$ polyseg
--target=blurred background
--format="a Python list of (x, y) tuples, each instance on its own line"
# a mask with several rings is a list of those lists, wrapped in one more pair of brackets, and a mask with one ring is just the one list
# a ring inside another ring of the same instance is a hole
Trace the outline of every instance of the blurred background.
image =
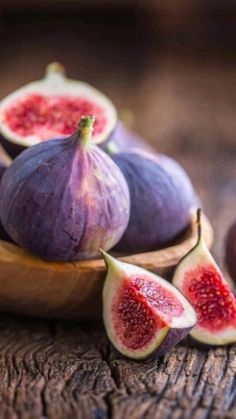
[(236, 54), (235, 50), (236, 32), (236, 2), (231, 0), (48, 0), (0, 0), (0, 36), (1, 40), (0, 63), (0, 94), (2, 98), (15, 89), (32, 80), (41, 78), (46, 64), (54, 60), (63, 62), (69, 76), (83, 80), (97, 87), (109, 96), (118, 108), (121, 118), (159, 151), (169, 154), (178, 159), (189, 173), (202, 199), (206, 213), (211, 218), (216, 232), (215, 252), (222, 261), (223, 238), (229, 225), (236, 217)]

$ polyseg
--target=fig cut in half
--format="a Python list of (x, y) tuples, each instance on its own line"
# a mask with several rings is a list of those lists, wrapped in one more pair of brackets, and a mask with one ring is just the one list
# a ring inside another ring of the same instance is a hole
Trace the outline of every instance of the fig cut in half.
[(172, 285), (162, 278), (139, 267), (119, 261), (103, 251), (102, 252), (107, 268), (107, 272), (103, 292), (103, 315), (105, 327), (109, 338), (118, 351), (122, 354), (132, 359), (144, 359), (161, 355), (185, 337), (196, 323), (197, 319), (195, 311), (182, 294)]
[(198, 240), (196, 245), (180, 262), (176, 269), (173, 279), (173, 284), (180, 289), (196, 310), (198, 321), (196, 325), (190, 333), (193, 338), (205, 344), (212, 345), (222, 345), (236, 342), (236, 300), (221, 272), (210, 253), (203, 239), (201, 229), (201, 210), (197, 209)]
[(45, 77), (41, 80), (33, 82), (20, 88), (3, 99), (0, 105), (0, 127), (1, 139), (5, 148), (13, 158), (25, 148), (49, 139), (65, 137), (70, 135), (76, 131), (78, 122), (82, 115), (94, 114), (96, 119), (93, 136), (93, 141), (96, 145), (105, 143), (116, 126), (117, 120), (117, 116), (115, 108), (111, 101), (102, 93), (93, 87), (83, 82), (75, 80), (69, 79), (65, 76), (64, 67), (58, 63), (52, 63), (47, 66)]

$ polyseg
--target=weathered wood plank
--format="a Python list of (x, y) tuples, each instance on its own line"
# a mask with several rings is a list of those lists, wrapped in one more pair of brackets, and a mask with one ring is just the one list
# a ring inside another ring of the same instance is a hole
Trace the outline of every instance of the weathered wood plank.
[(117, 419), (130, 418), (184, 418), (225, 417), (222, 415), (236, 415), (235, 393), (236, 353), (236, 345), (226, 348), (211, 349), (191, 347), (189, 339), (158, 360), (143, 362), (135, 362), (124, 359), (109, 345), (102, 326), (98, 324), (85, 324), (48, 322), (2, 315), (0, 319), (0, 395), (1, 417), (30, 419), (47, 418), (57, 419), (68, 417), (79, 418), (113, 418)]

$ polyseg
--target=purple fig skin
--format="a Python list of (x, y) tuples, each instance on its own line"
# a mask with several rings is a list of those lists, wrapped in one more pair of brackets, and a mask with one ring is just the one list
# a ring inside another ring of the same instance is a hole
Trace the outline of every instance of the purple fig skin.
[(176, 187), (180, 190), (182, 194), (185, 198), (190, 208), (193, 207), (197, 208), (202, 207), (201, 202), (194, 189), (192, 183), (188, 174), (178, 162), (174, 159), (166, 155), (158, 153), (155, 157), (160, 165), (169, 175), (173, 177), (175, 184), (176, 182)]
[(109, 153), (109, 145), (113, 145), (120, 151), (126, 151), (138, 148), (139, 150), (143, 150), (147, 151), (152, 152), (154, 151), (152, 147), (143, 139), (139, 135), (132, 131), (123, 124), (122, 122), (118, 121), (118, 122), (115, 129), (109, 139), (108, 145), (106, 145), (107, 148)]
[[(12, 242), (11, 238), (10, 237), (6, 232), (4, 229), (2, 224), (0, 220), (0, 240), (11, 242)], [(1, 179), (7, 167), (1, 162), (0, 163), (0, 181), (1, 183)], [(0, 198), (1, 200), (1, 196)]]
[[(170, 329), (165, 338), (159, 347), (147, 356), (141, 359), (135, 360), (137, 362), (141, 362), (145, 361), (154, 360), (165, 354), (180, 342), (186, 337), (187, 337), (190, 332), (194, 326), (188, 328), (178, 329), (176, 328)], [(127, 358), (129, 358), (124, 355), (122, 355), (122, 357)], [(115, 347), (115, 349), (119, 354), (119, 352)]]
[[(140, 362), (145, 361), (154, 360), (165, 354), (180, 342), (186, 337), (187, 337), (190, 332), (194, 326), (192, 326), (192, 327), (180, 329), (175, 328), (171, 329), (170, 329), (165, 338), (159, 347), (147, 356), (141, 359), (135, 361)], [(124, 358), (128, 358), (126, 356), (122, 355)], [(115, 348), (117, 352), (119, 351)]]
[(99, 254), (99, 247), (111, 248), (121, 237), (128, 223), (130, 205), (128, 188), (124, 178), (118, 167), (114, 163), (101, 149), (91, 143), (85, 147), (80, 138), (80, 130), (79, 132), (64, 140), (50, 140), (28, 148), (17, 157), (3, 175), (0, 191), (1, 200), (0, 205), (0, 214), (4, 228), (14, 241), (20, 246), (38, 256), (48, 260), (69, 261), (85, 259), (95, 257)]
[(230, 226), (230, 227), (226, 236), (225, 245), (225, 263), (228, 271), (235, 284), (236, 282), (236, 222)]
[[(103, 144), (99, 145), (104, 151), (109, 151), (109, 146), (115, 146), (118, 150), (123, 151), (130, 150), (136, 148), (147, 151), (153, 152), (153, 148), (144, 140), (138, 135), (123, 125), (119, 120), (116, 126), (112, 133)], [(6, 151), (12, 158), (16, 158), (20, 153), (26, 149), (26, 147), (14, 143), (10, 141), (4, 137), (0, 133), (0, 142)]]
[(191, 208), (194, 204), (189, 197), (184, 194), (182, 189), (178, 187), (174, 177), (161, 167), (154, 158), (149, 158), (139, 152), (114, 153), (112, 157), (115, 162), (119, 167), (124, 175), (129, 187), (131, 202), (131, 209), (130, 220), (127, 229), (119, 242), (113, 250), (123, 253), (143, 252), (160, 248), (172, 241), (188, 227), (190, 219), (190, 212)]
[(175, 328), (171, 329), (162, 343), (157, 349), (151, 356), (151, 358), (155, 358), (165, 354), (167, 352), (173, 347), (175, 346), (186, 337), (194, 326), (192, 327), (180, 329)]

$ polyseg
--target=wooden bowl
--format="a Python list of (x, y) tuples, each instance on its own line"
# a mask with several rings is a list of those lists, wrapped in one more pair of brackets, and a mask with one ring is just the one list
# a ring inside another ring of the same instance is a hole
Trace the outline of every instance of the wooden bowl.
[[(61, 263), (47, 262), (30, 255), (20, 248), (4, 241), (0, 241), (0, 308), (4, 311), (47, 317), (70, 319), (92, 320), (101, 318), (101, 302), (102, 288), (105, 275), (105, 266), (102, 259), (76, 262)], [(169, 276), (180, 259), (195, 245), (197, 236), (194, 216), (190, 226), (183, 238), (175, 245), (162, 250), (127, 256), (119, 258), (126, 262), (138, 265), (165, 277)], [(203, 214), (202, 219), (203, 234), (208, 247), (212, 246), (213, 238), (212, 226)]]

